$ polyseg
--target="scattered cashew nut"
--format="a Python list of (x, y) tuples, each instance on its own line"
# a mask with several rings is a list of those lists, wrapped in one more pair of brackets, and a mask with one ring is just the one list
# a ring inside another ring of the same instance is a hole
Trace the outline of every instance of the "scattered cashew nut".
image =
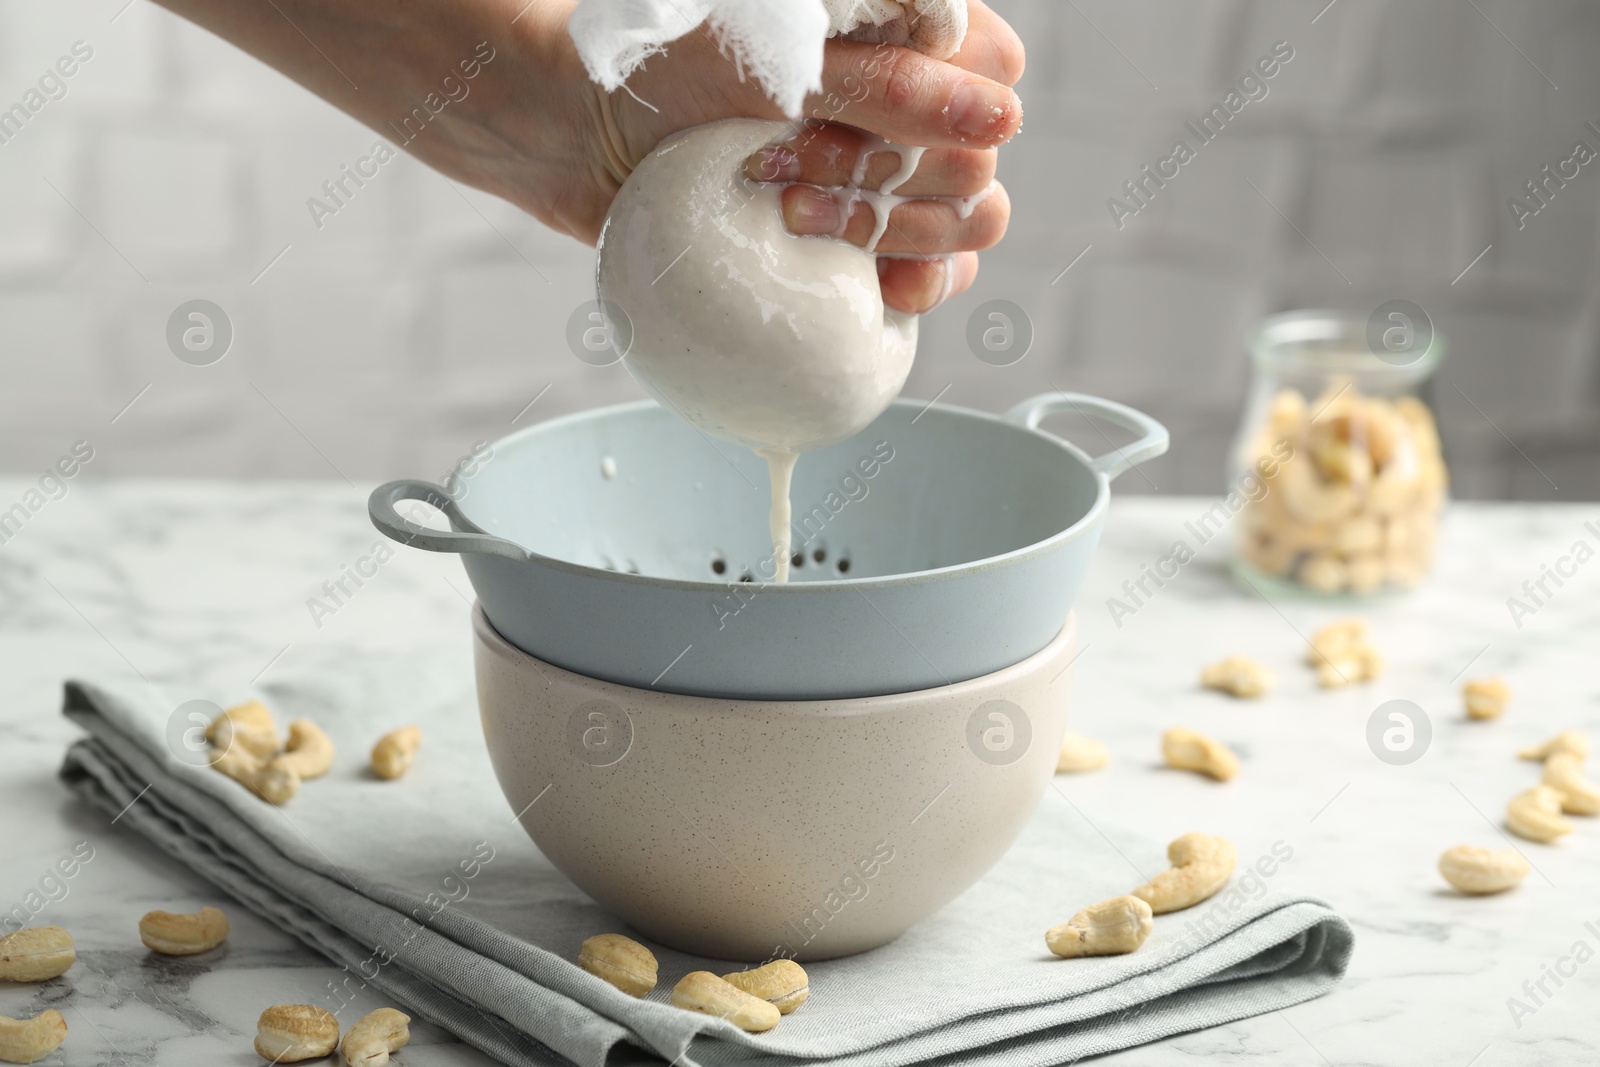
[(280, 745), (276, 724), (270, 710), (259, 701), (252, 700), (228, 709), (211, 722), (205, 732), (206, 740), (225, 752), (237, 746), (262, 759), (268, 759), (279, 751)]
[(1045, 935), (1048, 949), (1057, 956), (1067, 958), (1124, 954), (1138, 950), (1153, 929), (1152, 906), (1144, 899), (1130, 894), (1109, 899), (1080, 910), (1067, 922), (1051, 928)]
[(1600, 788), (1583, 777), (1583, 758), (1568, 752), (1558, 752), (1545, 759), (1541, 783), (1556, 790), (1561, 796), (1561, 810), (1567, 814), (1589, 816), (1600, 814)]
[(264, 1010), (259, 1017), (254, 1047), (258, 1055), (273, 1063), (295, 1062), (325, 1057), (332, 1053), (339, 1041), (339, 1026), (334, 1015), (320, 1007), (305, 1004), (273, 1005)]
[(22, 929), (0, 938), (0, 980), (19, 982), (37, 982), (57, 977), (69, 969), (75, 960), (75, 946), (70, 934), (61, 926), (42, 926)]
[(1466, 713), (1470, 718), (1478, 720), (1492, 719), (1503, 713), (1511, 698), (1511, 692), (1503, 677), (1470, 679), (1463, 687), (1463, 696)]
[(220, 945), (229, 935), (229, 922), (224, 912), (214, 907), (205, 907), (194, 913), (171, 913), (160, 910), (149, 911), (139, 922), (140, 939), (150, 950), (166, 955), (182, 956), (203, 953)]
[(345, 1035), (341, 1047), (346, 1062), (353, 1067), (380, 1067), (389, 1061), (390, 1054), (405, 1046), (409, 1041), (409, 1016), (393, 1008), (380, 1008), (368, 1014), (351, 1026)]
[(401, 777), (410, 767), (420, 746), (422, 739), (421, 729), (413, 724), (389, 732), (382, 736), (372, 749), (370, 761), (374, 774), (382, 780), (392, 780)]
[(1587, 734), (1579, 730), (1567, 730), (1541, 744), (1525, 748), (1517, 752), (1520, 758), (1529, 760), (1542, 761), (1558, 753), (1570, 753), (1584, 759), (1590, 754), (1591, 744)]
[(1319, 685), (1324, 688), (1336, 688), (1377, 678), (1383, 670), (1383, 658), (1370, 639), (1370, 631), (1366, 620), (1354, 617), (1337, 621), (1319, 630), (1312, 638), (1308, 661), (1317, 671)]
[(1325, 660), (1317, 666), (1318, 685), (1323, 688), (1338, 688), (1355, 683), (1373, 680), (1381, 674), (1383, 667), (1382, 656), (1374, 646), (1360, 646), (1342, 657)]
[(269, 761), (269, 767), (291, 771), (302, 780), (317, 778), (324, 774), (331, 768), (335, 753), (334, 746), (326, 734), (313, 722), (307, 719), (298, 719), (289, 724), (288, 741), (283, 752)]
[(1495, 851), (1476, 846), (1462, 845), (1447, 850), (1439, 857), (1438, 870), (1445, 880), (1462, 893), (1476, 895), (1499, 893), (1514, 887), (1526, 876), (1530, 869), (1528, 861), (1513, 849)]
[(1226, 745), (1202, 734), (1182, 727), (1176, 727), (1165, 731), (1161, 740), (1163, 756), (1167, 764), (1173, 768), (1198, 772), (1220, 781), (1230, 780), (1239, 770), (1239, 760)]
[(582, 944), (577, 963), (581, 968), (611, 984), (623, 992), (635, 997), (642, 997), (654, 989), (658, 980), (658, 962), (647, 947), (620, 934), (601, 934), (586, 939)]
[(1276, 685), (1276, 678), (1269, 669), (1257, 661), (1245, 656), (1234, 656), (1203, 667), (1201, 675), (1201, 687), (1224, 692), (1242, 699), (1252, 699), (1266, 695)]
[(725, 1019), (746, 1032), (764, 1032), (777, 1025), (781, 1018), (780, 1009), (775, 1005), (743, 991), (718, 976), (706, 971), (695, 971), (684, 976), (675, 986), (671, 995), (671, 1004), (682, 1009)]
[(1307, 661), (1310, 666), (1316, 667), (1325, 660), (1338, 658), (1361, 646), (1370, 644), (1370, 627), (1364, 618), (1350, 617), (1331, 623), (1317, 631), (1313, 636)]
[(17, 1064), (30, 1064), (46, 1056), (59, 1048), (67, 1033), (67, 1026), (64, 1018), (57, 1010), (47, 1010), (30, 1019), (22, 1020), (0, 1016), (0, 1061)]
[(774, 1005), (782, 1015), (790, 1014), (808, 999), (809, 993), (809, 979), (803, 968), (792, 960), (778, 959), (760, 967), (724, 975), (723, 980), (741, 991)]
[(1097, 769), (1109, 763), (1109, 751), (1103, 743), (1095, 739), (1067, 730), (1063, 735), (1056, 769), (1058, 773), (1075, 773)]
[(1562, 794), (1555, 789), (1545, 785), (1539, 785), (1520, 793), (1509, 802), (1505, 821), (1508, 829), (1520, 836), (1536, 842), (1549, 843), (1574, 830), (1573, 824), (1561, 816)]
[(1176, 839), (1168, 846), (1167, 855), (1172, 866), (1147, 883), (1133, 890), (1132, 895), (1145, 901), (1157, 915), (1185, 909), (1211, 897), (1227, 883), (1237, 864), (1236, 846), (1225, 839), (1193, 831)]
[(212, 765), (214, 769), (243, 784), (258, 796), (272, 804), (283, 805), (297, 793), (301, 778), (291, 768), (266, 763), (239, 744), (226, 750)]

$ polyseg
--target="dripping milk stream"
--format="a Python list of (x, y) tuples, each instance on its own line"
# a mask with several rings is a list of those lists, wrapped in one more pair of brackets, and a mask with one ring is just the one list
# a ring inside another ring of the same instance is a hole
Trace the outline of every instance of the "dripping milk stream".
[[(968, 219), (993, 190), (994, 182), (973, 196), (933, 196), (919, 197), (898, 195), (894, 192), (914, 175), (927, 149), (923, 147), (898, 145), (880, 138), (872, 138), (865, 144), (857, 159), (849, 186), (829, 190), (842, 196), (840, 229), (833, 236), (843, 238), (856, 204), (865, 202), (874, 213), (874, 229), (864, 249), (874, 255), (888, 227), (891, 212), (902, 203), (918, 200), (932, 200), (949, 204), (962, 220)], [(774, 582), (785, 583), (789, 578), (792, 548), (791, 517), (791, 481), (798, 454), (791, 452), (758, 450), (757, 454), (767, 461), (771, 486), (769, 525), (775, 560)], [(893, 152), (899, 157), (900, 167), (875, 191), (862, 188), (872, 156), (882, 152)], [(887, 258), (940, 259), (944, 265), (944, 279), (940, 302), (949, 296), (953, 285), (953, 254), (941, 254), (936, 257), (886, 254)]]

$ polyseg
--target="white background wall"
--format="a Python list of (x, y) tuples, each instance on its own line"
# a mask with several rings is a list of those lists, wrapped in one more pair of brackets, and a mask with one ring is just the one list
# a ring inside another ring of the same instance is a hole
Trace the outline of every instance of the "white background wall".
[[(1595, 257), (1600, 166), (1589, 166), (1519, 232), (1505, 202), (1544, 165), (1566, 157), (1600, 115), (1600, 6), (1580, 0), (1300, 0), (994, 0), (1028, 42), (1027, 124), (1001, 165), (1016, 208), (1010, 237), (989, 256), (977, 287), (929, 319), (908, 393), (995, 410), (1052, 387), (1101, 393), (1148, 409), (1174, 428), (1175, 452), (1148, 472), (1161, 491), (1217, 489), (1247, 375), (1240, 336), (1260, 315), (1295, 306), (1330, 305), (1366, 312), (1394, 297), (1423, 305), (1453, 346), (1437, 395), (1460, 495), (1600, 498), (1600, 283)], [(568, 314), (592, 293), (593, 253), (485, 195), (458, 188), (406, 156), (391, 163), (319, 231), (304, 205), (325, 179), (370, 150), (376, 136), (261, 65), (141, 0), (0, 0), (0, 107), (10, 107), (78, 39), (95, 55), (0, 153), (0, 471), (40, 470), (81, 437), (96, 445), (92, 473), (375, 478), (440, 474), (477, 439), (501, 435), (533, 397), (550, 388), (516, 424), (640, 395), (623, 370), (583, 365), (563, 342)], [(1121, 231), (1112, 225), (1104, 203), (1281, 38), (1297, 55), (1256, 102)], [(969, 353), (963, 335), (970, 310), (992, 297), (1021, 304), (1037, 328), (1033, 351), (1013, 367), (991, 368)], [(209, 368), (181, 364), (166, 347), (165, 322), (178, 303), (202, 296), (225, 308), (237, 333), (229, 355)], [(1094, 432), (1065, 426), (1093, 448)]]

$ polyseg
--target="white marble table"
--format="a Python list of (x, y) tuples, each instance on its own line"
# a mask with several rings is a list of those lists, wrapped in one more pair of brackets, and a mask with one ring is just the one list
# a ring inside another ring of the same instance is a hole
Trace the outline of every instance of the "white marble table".
[[(1506, 800), (1536, 777), (1513, 749), (1569, 726), (1600, 731), (1600, 565), (1588, 561), (1517, 628), (1505, 602), (1581, 539), (1600, 548), (1600, 506), (1456, 506), (1448, 517), (1440, 574), (1426, 590), (1369, 609), (1391, 669), (1379, 683), (1331, 693), (1318, 691), (1302, 660), (1305, 635), (1336, 613), (1311, 602), (1264, 602), (1230, 583), (1217, 540), (1118, 628), (1105, 600), (1168, 550), (1208, 501), (1123, 498), (1112, 507), (1100, 556), (1079, 604), (1084, 647), (1076, 668), (1074, 726), (1110, 743), (1114, 766), (1095, 775), (1059, 778), (1043, 803), (1073, 805), (1084, 822), (1079, 846), (1088, 862), (1124, 863), (1092, 829), (1101, 815), (1166, 838), (1200, 827), (1236, 840), (1243, 864), (1276, 847), (1293, 851), (1269, 884), (1326, 898), (1353, 923), (1358, 937), (1351, 971), (1337, 992), (1301, 1006), (1109, 1057), (1130, 1064), (1430, 1064), (1486, 1067), (1600, 1063), (1600, 893), (1600, 821), (1586, 820), (1558, 847), (1518, 843), (1538, 869), (1515, 893), (1469, 900), (1447, 890), (1433, 869), (1439, 851), (1460, 842), (1506, 847), (1497, 825)], [(358, 656), (369, 650), (452, 644), (468, 655), (467, 584), (455, 559), (403, 551), (333, 616), (315, 626), (305, 600), (375, 543), (361, 492), (344, 485), (128, 482), (78, 483), (0, 547), (0, 812), (0, 910), (23, 904), (44, 875), (80, 841), (94, 853), (35, 920), (66, 925), (79, 942), (79, 964), (52, 990), (0, 985), (0, 1015), (58, 1002), (72, 1033), (48, 1063), (257, 1064), (249, 1043), (260, 1008), (322, 985), (335, 971), (311, 951), (233, 905), (234, 934), (221, 958), (204, 964), (151, 958), (136, 941), (137, 916), (154, 906), (184, 911), (216, 898), (205, 883), (76, 800), (54, 777), (74, 728), (58, 716), (61, 679), (79, 673), (134, 685), (206, 678), (247, 682), (326, 642)], [(1156, 767), (1158, 731), (1181, 722), (1228, 740), (1244, 761), (1240, 777), (1223, 786)], [(1414, 765), (1389, 766), (1368, 750), (1364, 728), (1374, 707), (1396, 697), (1424, 706), (1435, 728), (1430, 751)], [(1242, 651), (1272, 663), (1282, 684), (1268, 700), (1241, 704), (1194, 688), (1201, 662)], [(1459, 707), (1459, 677), (1504, 672), (1517, 692), (1513, 709), (1494, 723), (1465, 723)], [(414, 1065), (488, 1062), (442, 1033), (422, 1026), (399, 1061)], [(0, 510), (23, 497), (31, 481), (0, 478)], [(1533, 1010), (1513, 1019), (1509, 997)]]

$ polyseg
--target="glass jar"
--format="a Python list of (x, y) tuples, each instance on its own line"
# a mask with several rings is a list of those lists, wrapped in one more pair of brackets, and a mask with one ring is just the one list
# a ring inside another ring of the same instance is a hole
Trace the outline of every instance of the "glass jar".
[(1230, 485), (1239, 495), (1235, 571), (1259, 586), (1330, 596), (1363, 596), (1390, 589), (1416, 587), (1430, 574), (1448, 479), (1433, 414), (1421, 393), (1444, 355), (1444, 343), (1415, 304), (1386, 304), (1366, 320), (1328, 311), (1296, 311), (1267, 318), (1247, 338), (1255, 374), (1233, 460)]

